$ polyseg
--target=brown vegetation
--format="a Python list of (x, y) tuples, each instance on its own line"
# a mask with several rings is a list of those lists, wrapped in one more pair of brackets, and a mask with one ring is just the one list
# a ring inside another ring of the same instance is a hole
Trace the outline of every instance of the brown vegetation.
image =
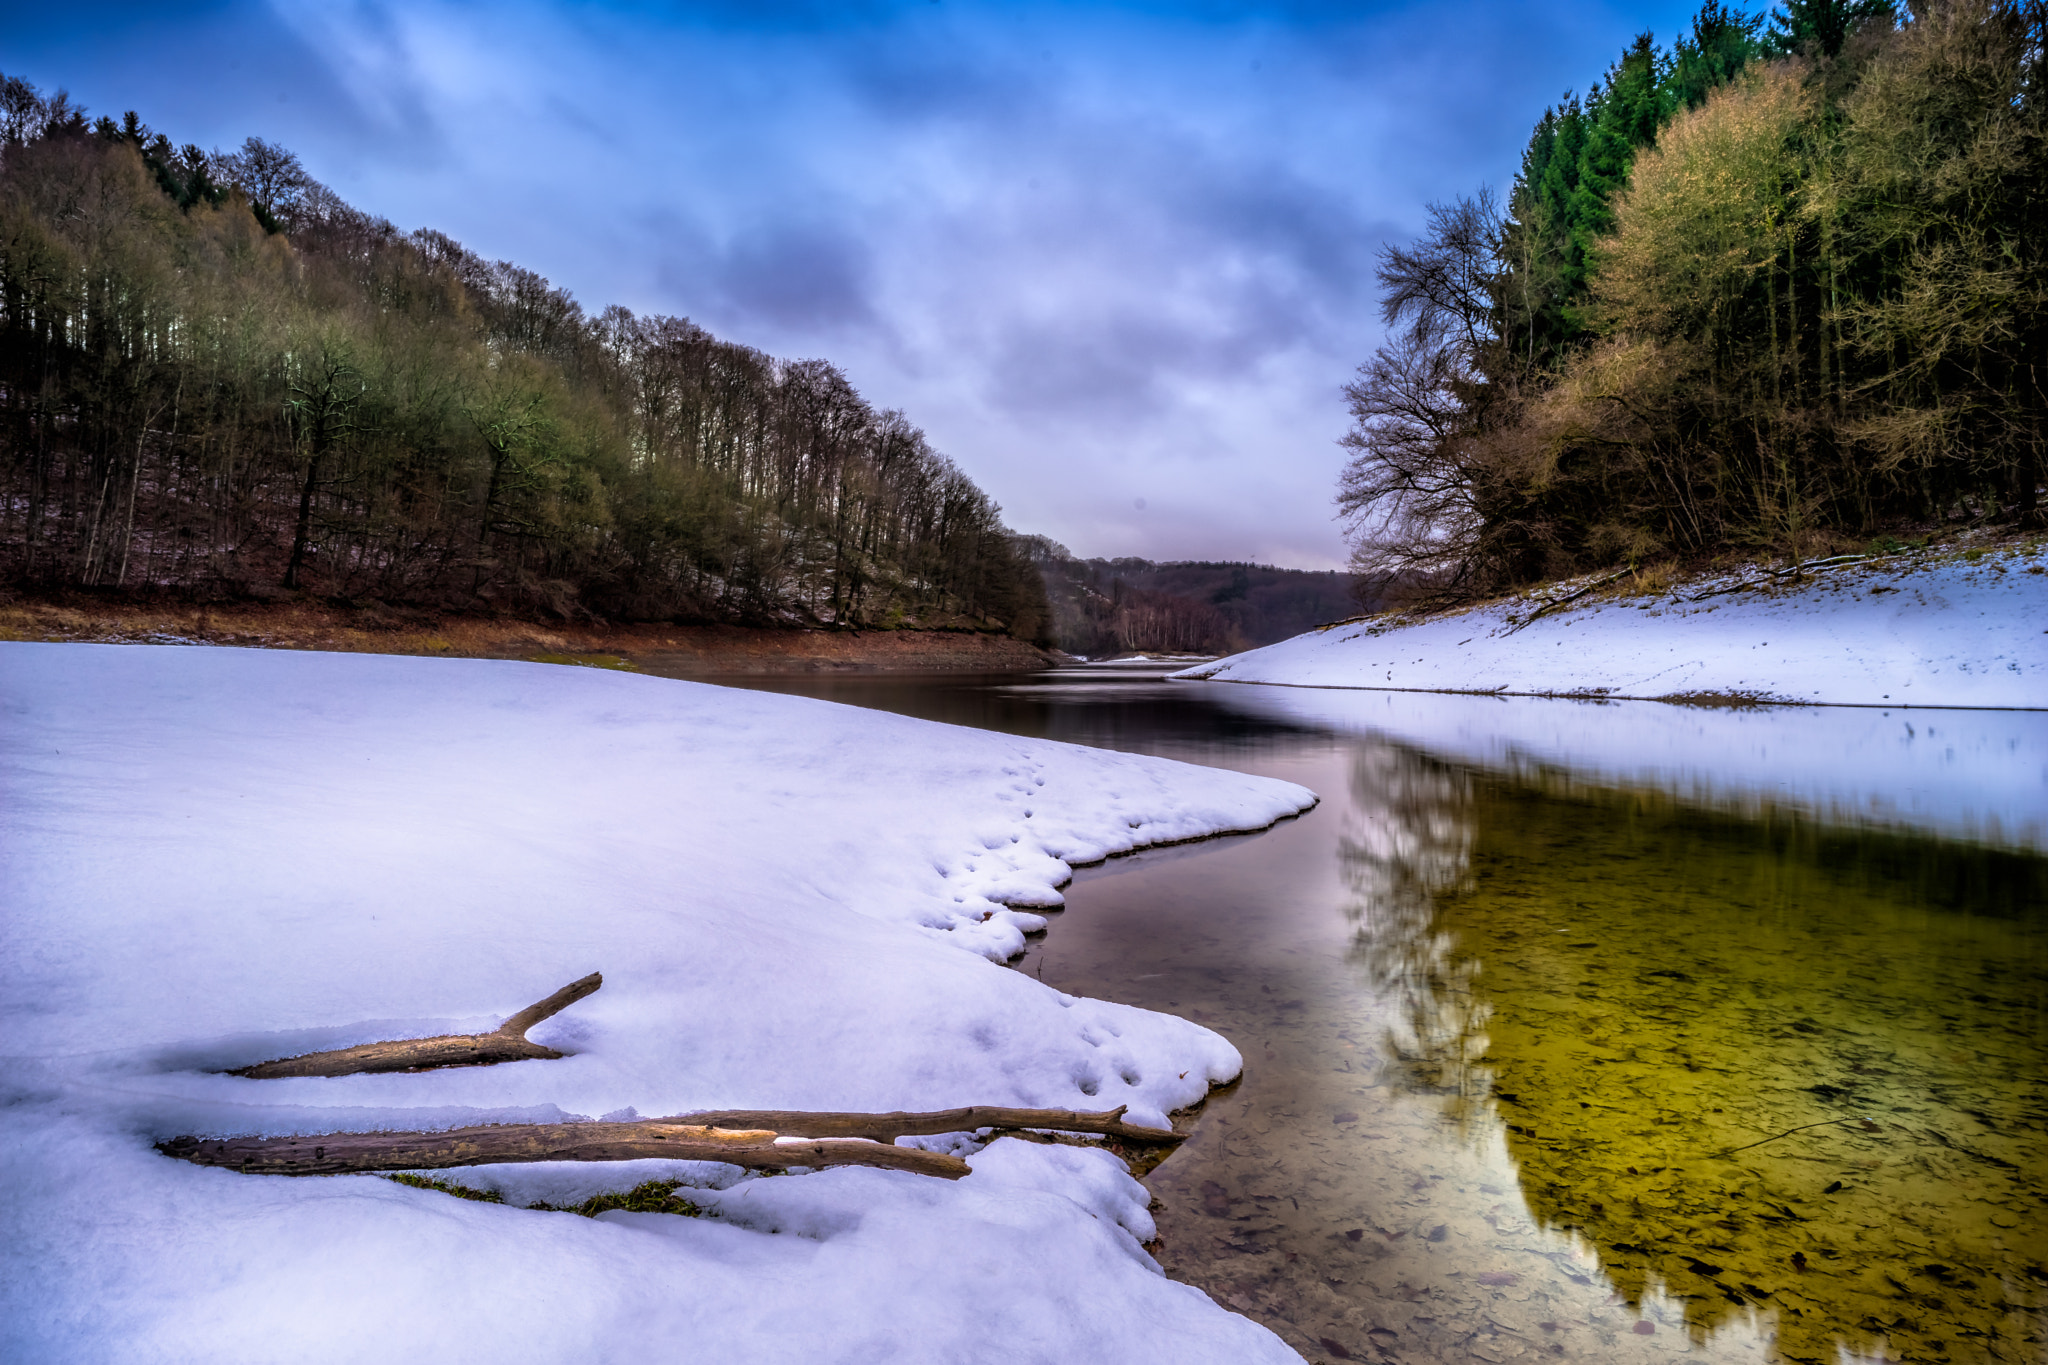
[(1387, 320), (1402, 327), (1349, 388), (1355, 422), (1339, 502), (1351, 520), (1359, 570), (1456, 597), (1616, 565), (1783, 555), (1795, 561), (1916, 528), (2038, 524), (2048, 445), (2048, 12), (2041, 0), (1937, 0), (1894, 18), (1883, 5), (1862, 6), (1819, 41), (1773, 61), (1750, 21), (1710, 4), (1701, 12), (1691, 53), (1714, 47), (1725, 59), (1703, 83), (1640, 39), (1589, 102), (1544, 115), (1504, 214), (1486, 194), (1435, 209), (1424, 241), (1383, 257)]
[(193, 644), (455, 657), (520, 659), (608, 666), (669, 676), (831, 671), (1018, 671), (1045, 667), (1055, 656), (1008, 635), (985, 631), (904, 629), (877, 631), (591, 622), (542, 622), (384, 606), (359, 609), (316, 601), (244, 602), (211, 605), (55, 593), (50, 599), (0, 603), (0, 640)]

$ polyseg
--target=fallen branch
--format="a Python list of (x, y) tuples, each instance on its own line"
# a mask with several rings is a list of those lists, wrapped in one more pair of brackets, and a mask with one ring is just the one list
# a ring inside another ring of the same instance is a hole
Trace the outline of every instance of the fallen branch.
[(1917, 552), (1908, 551), (1895, 554), (1878, 555), (1848, 554), (1793, 565), (1780, 569), (1758, 568), (1755, 572), (1761, 576), (1748, 578), (1729, 586), (1719, 588), (1691, 596), (1686, 600), (1696, 602), (1722, 595), (1751, 590), (1784, 579), (1798, 579), (1807, 574), (1897, 558), (1904, 554)]
[(1122, 1121), (1126, 1106), (1102, 1112), (981, 1106), (970, 1106), (940, 1111), (871, 1113), (781, 1111), (719, 1111), (689, 1114), (666, 1120), (729, 1127), (755, 1127), (815, 1137), (861, 1137), (888, 1141), (900, 1136), (964, 1132), (987, 1128), (1002, 1130), (1047, 1130), (1104, 1135), (1137, 1142), (1171, 1144), (1183, 1141), (1185, 1135), (1170, 1130), (1139, 1126)]
[(258, 1079), (312, 1076), (331, 1077), (361, 1073), (412, 1071), (454, 1066), (489, 1065), (513, 1060), (561, 1058), (563, 1053), (528, 1041), (523, 1035), (532, 1027), (602, 987), (602, 974), (594, 972), (511, 1016), (495, 1032), (371, 1043), (339, 1050), (270, 1061), (232, 1070), (229, 1074)]
[(781, 1137), (772, 1130), (740, 1130), (658, 1121), (530, 1125), (491, 1125), (435, 1132), (339, 1133), (311, 1136), (210, 1139), (179, 1137), (157, 1145), (164, 1154), (201, 1165), (224, 1167), (252, 1174), (300, 1176), (552, 1161), (620, 1161), (653, 1158), (723, 1162), (754, 1169), (864, 1165), (957, 1179), (969, 1173), (968, 1163), (956, 1156), (852, 1138), (797, 1139)]
[(1087, 1133), (1158, 1145), (1181, 1142), (1183, 1134), (1123, 1122), (1124, 1107), (1102, 1112), (971, 1106), (932, 1112), (857, 1113), (785, 1111), (733, 1111), (648, 1120), (540, 1125), (487, 1125), (437, 1132), (337, 1133), (307, 1136), (210, 1139), (179, 1137), (157, 1145), (159, 1150), (178, 1159), (255, 1174), (316, 1175), (543, 1161), (611, 1161), (650, 1158), (716, 1161), (757, 1169), (863, 1164), (955, 1179), (969, 1172), (961, 1158), (892, 1144), (895, 1137), (969, 1131), (986, 1128)]
[(1565, 596), (1547, 600), (1536, 610), (1516, 624), (1504, 634), (1512, 635), (1542, 617), (1634, 573), (1634, 569), (1622, 569), (1592, 582)]

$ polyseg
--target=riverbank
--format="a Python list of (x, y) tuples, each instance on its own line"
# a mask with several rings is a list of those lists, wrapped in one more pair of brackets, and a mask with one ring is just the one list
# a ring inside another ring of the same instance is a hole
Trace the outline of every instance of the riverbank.
[(992, 672), (1038, 669), (1061, 657), (1009, 636), (969, 630), (844, 630), (751, 628), (727, 625), (537, 623), (513, 619), (438, 614), (379, 607), (349, 608), (311, 600), (219, 605), (123, 603), (75, 596), (64, 600), (0, 602), (0, 641), (198, 644), (354, 653), (581, 662), (674, 676), (841, 671)]
[(1650, 585), (1629, 575), (1599, 576), (1550, 585), (1474, 607), (1425, 617), (1390, 613), (1349, 621), (1176, 674), (1177, 678), (1311, 687), (1658, 700), (1709, 705), (1781, 704), (2048, 709), (2048, 544), (2037, 539), (1983, 544), (1962, 543), (1884, 557), (1818, 563), (1795, 572), (1759, 568)]
[[(0, 900), (9, 910), (0, 956), (0, 1184), (0, 1355), (23, 1359), (586, 1361), (683, 1354), (825, 1361), (1299, 1360), (1277, 1337), (1157, 1271), (1146, 1193), (1111, 1152), (962, 1135), (909, 1140), (965, 1155), (973, 1171), (959, 1182), (857, 1167), (771, 1180), (710, 1162), (546, 1163), (436, 1173), (505, 1202), (472, 1202), (363, 1175), (292, 1180), (187, 1165), (152, 1149), (178, 1135), (300, 1134), (685, 1114), (706, 1109), (923, 1110), (969, 1103), (1110, 1109), (1153, 1127), (1242, 1070), (1237, 1049), (1206, 1027), (1166, 1014), (1064, 994), (1000, 963), (1019, 950), (1075, 866), (1143, 846), (1265, 826), (1313, 803), (1304, 787), (1217, 769), (941, 725), (795, 697), (516, 662), (254, 650), (0, 643), (0, 682), (15, 722), (0, 731)], [(592, 969), (604, 986), (531, 1032), (566, 1057), (429, 1072), (255, 1080), (225, 1073), (261, 1060), (385, 1039), (475, 1031)], [(697, 1214), (546, 1211), (652, 1180), (672, 1180)]]

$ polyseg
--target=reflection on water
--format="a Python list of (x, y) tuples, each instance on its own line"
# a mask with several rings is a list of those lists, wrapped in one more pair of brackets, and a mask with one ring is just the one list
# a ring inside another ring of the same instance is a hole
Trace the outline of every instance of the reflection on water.
[[(1762, 1331), (1785, 1359), (1835, 1359), (1836, 1348), (1883, 1359), (2042, 1359), (2042, 1308), (2048, 1305), (2048, 1088), (2041, 1041), (2048, 1037), (2048, 880), (2035, 860), (1867, 833), (1845, 835), (1710, 817), (1649, 795), (1562, 800), (1539, 790), (1478, 782), (1466, 807), (1471, 864), (1449, 876), (1446, 839), (1416, 840), (1435, 913), (1384, 915), (1385, 846), (1347, 841), (1342, 855), (1359, 858), (1358, 959), (1398, 1006), (1391, 1034), (1416, 1093), (1441, 1093), (1464, 1128), (1499, 1129), (1535, 1225), (1578, 1235), (1626, 1306), (1669, 1305), (1695, 1344)], [(1440, 828), (1447, 783), (1432, 781), (1424, 825)], [(1506, 1271), (1544, 1282), (1539, 1244)], [(1948, 871), (1947, 910), (1926, 894), (1929, 870)], [(1362, 756), (1357, 794), (1387, 788)]]
[(1323, 730), (1293, 704), (1266, 718), (1205, 688), (1056, 677), (1035, 682), (828, 682), (837, 697), (954, 721), (1215, 763), (1303, 782), (1325, 798), (1317, 810), (1262, 835), (1148, 854), (1081, 872), (1052, 928), (1019, 965), (1061, 988), (1185, 1014), (1220, 1030), (1246, 1053), (1244, 1082), (1211, 1100), (1193, 1140), (1152, 1174), (1166, 1270), (1273, 1327), (1312, 1360), (1591, 1359), (2043, 1361), (2048, 1289), (2048, 866), (2036, 855), (1875, 828), (1827, 825), (1764, 801), (1749, 815), (1546, 765), (1540, 770), (1475, 769), (1385, 737)]
[[(1444, 938), (1491, 1010), (1484, 1052), (1489, 1096), (1536, 1221), (1583, 1235), (1599, 1253), (1607, 1280), (1632, 1304), (1659, 1286), (1678, 1304), (1694, 1341), (1768, 1312), (1782, 1355), (1829, 1360), (1836, 1344), (1889, 1359), (2040, 1359), (2040, 1310), (2048, 1301), (2048, 1089), (2040, 1044), (2048, 1037), (2048, 938), (2040, 911), (2048, 885), (2039, 862), (1869, 834), (1848, 840), (1871, 854), (1853, 865), (1826, 834), (1702, 816), (1660, 799), (1619, 795), (1569, 802), (1536, 791), (1480, 783), (1473, 805), (1472, 877), (1443, 894), (1417, 969), (1434, 974)], [(1972, 904), (1957, 910), (1931, 906), (1914, 879), (1874, 876), (1874, 867), (1972, 865)], [(1451, 1065), (1465, 1061), (1470, 1041), (1449, 1044)]]

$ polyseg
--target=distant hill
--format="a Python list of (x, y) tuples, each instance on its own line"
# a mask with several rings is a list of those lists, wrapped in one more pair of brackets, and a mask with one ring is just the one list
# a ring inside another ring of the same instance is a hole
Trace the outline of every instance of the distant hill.
[(1043, 576), (1055, 643), (1066, 652), (1093, 657), (1129, 651), (1223, 653), (1272, 643), (1324, 623), (1358, 614), (1364, 608), (1355, 594), (1356, 577), (1350, 573), (1292, 570), (1248, 563), (1206, 561), (1158, 563), (1140, 558), (1076, 559), (1065, 547), (1043, 536), (1026, 536), (1019, 543)]

